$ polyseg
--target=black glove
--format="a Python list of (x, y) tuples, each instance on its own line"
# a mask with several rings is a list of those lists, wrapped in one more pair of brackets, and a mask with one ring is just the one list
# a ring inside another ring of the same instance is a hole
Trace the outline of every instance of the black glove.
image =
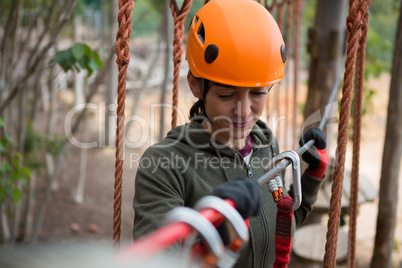
[(302, 159), (310, 165), (307, 171), (311, 176), (318, 178), (322, 178), (325, 174), (329, 161), (329, 157), (326, 148), (326, 139), (322, 131), (319, 127), (315, 127), (308, 130), (302, 137), (299, 141), (299, 145), (302, 146), (310, 140), (314, 140), (315, 142), (313, 146), (309, 149), (302, 155)]
[(261, 205), (261, 196), (260, 187), (256, 179), (250, 178), (237, 178), (233, 180), (222, 184), (217, 187), (213, 190), (212, 195), (219, 197), (223, 199), (229, 199), (234, 201), (237, 210), (242, 217), (246, 219), (252, 216), (257, 216)]

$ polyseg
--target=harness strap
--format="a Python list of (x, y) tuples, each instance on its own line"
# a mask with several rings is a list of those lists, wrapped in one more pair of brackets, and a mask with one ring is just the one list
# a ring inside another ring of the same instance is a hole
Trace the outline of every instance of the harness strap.
[(277, 208), (276, 227), (275, 244), (276, 246), (275, 251), (276, 257), (275, 261), (273, 265), (274, 268), (286, 268), (288, 263), (290, 262), (290, 257), (292, 237), (292, 223), (293, 213), (292, 208), (294, 201), (290, 196), (283, 196), (281, 200), (277, 204)]

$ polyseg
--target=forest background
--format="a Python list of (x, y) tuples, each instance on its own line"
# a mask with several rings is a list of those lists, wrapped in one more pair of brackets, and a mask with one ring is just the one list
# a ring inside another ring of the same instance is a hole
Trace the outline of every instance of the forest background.
[[(70, 239), (111, 240), (112, 227), (115, 113), (117, 78), (114, 49), (117, 26), (117, 3), (104, 0), (55, 1), (45, 0), (3, 0), (0, 4), (0, 136), (0, 239), (2, 247), (6, 248), (16, 243), (35, 243), (39, 241), (66, 240)], [(127, 116), (138, 115), (148, 119), (151, 113), (149, 106), (153, 103), (170, 103), (172, 84), (171, 40), (166, 25), (172, 25), (172, 18), (165, 1), (154, 1), (136, 0), (134, 6), (130, 49), (131, 59), (127, 80)], [(367, 43), (365, 76), (367, 83), (365, 96), (364, 115), (368, 117), (375, 112), (378, 95), (388, 91), (399, 10), (401, 2), (397, 0), (373, 1), (370, 6), (370, 16)], [(123, 212), (123, 241), (127, 242), (131, 240), (132, 217), (131, 203), (135, 170), (133, 158), (139, 156), (151, 141), (147, 141), (140, 147), (125, 152), (128, 161), (124, 176), (128, 178), (124, 183), (125, 205)], [(300, 83), (306, 87), (308, 73), (309, 55), (306, 50), (308, 43), (308, 29), (312, 27), (317, 10), (317, 2), (313, 0), (304, 0), (303, 5), (300, 48), (302, 60), (300, 70), (302, 74)], [(170, 115), (159, 109), (156, 115), (159, 123), (151, 130), (156, 141), (164, 136), (169, 129)], [(127, 139), (135, 143), (141, 138), (137, 134), (140, 124), (134, 121), (127, 124)], [(183, 83), (180, 105), (185, 112), (194, 100)], [(71, 136), (88, 143), (96, 141), (97, 145), (90, 149), (74, 145)], [(205, 1), (195, 1), (185, 23), (186, 30), (190, 19)], [(307, 90), (305, 89), (298, 107), (302, 115)], [(395, 251), (399, 253), (402, 242), (395, 239)], [(384, 88), (374, 88), (373, 85), (383, 86), (377, 81), (385, 81)], [(68, 132), (65, 127), (67, 118), (71, 124)], [(83, 110), (85, 103), (96, 105)], [(184, 62), (182, 78), (186, 74)], [(380, 166), (381, 155), (377, 155)]]

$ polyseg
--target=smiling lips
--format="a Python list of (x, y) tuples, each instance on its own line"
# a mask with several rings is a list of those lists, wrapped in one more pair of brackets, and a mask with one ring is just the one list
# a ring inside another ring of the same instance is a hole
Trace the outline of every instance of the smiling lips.
[(236, 128), (240, 129), (245, 128), (252, 122), (251, 120), (249, 121), (240, 123), (236, 123), (232, 122), (233, 127)]

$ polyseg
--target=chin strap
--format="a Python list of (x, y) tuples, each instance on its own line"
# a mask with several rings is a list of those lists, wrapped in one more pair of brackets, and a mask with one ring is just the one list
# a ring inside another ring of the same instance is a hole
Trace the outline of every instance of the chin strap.
[(212, 123), (209, 119), (206, 113), (205, 108), (205, 103), (204, 101), (206, 97), (207, 91), (208, 93), (210, 81), (209, 80), (204, 78), (203, 81), (203, 89), (201, 102), (202, 114), (203, 120), (207, 121), (205, 122), (210, 122)]

